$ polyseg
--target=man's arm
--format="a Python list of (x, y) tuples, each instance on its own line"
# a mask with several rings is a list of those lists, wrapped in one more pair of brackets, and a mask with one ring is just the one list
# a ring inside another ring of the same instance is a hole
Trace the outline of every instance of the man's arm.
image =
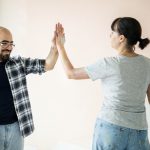
[(56, 46), (52, 46), (50, 51), (45, 61), (45, 71), (52, 70), (54, 67), (58, 58), (58, 51)]
[(150, 104), (150, 86), (149, 84), (147, 91), (147, 96), (149, 104)]
[(52, 40), (52, 44), (51, 49), (45, 61), (45, 71), (52, 70), (54, 67), (58, 58), (58, 51), (56, 45), (56, 32), (55, 30), (54, 35)]

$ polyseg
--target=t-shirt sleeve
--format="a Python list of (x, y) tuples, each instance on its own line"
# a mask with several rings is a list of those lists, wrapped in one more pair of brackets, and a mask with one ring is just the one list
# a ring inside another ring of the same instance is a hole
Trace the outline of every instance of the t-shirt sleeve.
[(100, 59), (96, 62), (86, 67), (85, 66), (85, 70), (90, 78), (91, 79), (94, 81), (98, 79), (101, 79), (106, 77), (107, 75), (107, 63), (105, 62), (107, 62), (105, 58), (101, 58), (103, 59)]

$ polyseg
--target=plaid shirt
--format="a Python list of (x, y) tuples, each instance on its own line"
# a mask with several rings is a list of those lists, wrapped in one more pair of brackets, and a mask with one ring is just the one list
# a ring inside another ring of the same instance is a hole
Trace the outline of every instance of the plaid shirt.
[(13, 57), (7, 62), (5, 67), (8, 78), (10, 85), (13, 97), (13, 100), (16, 112), (18, 119), (20, 130), (22, 134), (23, 137), (25, 137), (29, 135), (33, 132), (34, 128), (34, 125), (32, 115), (31, 107), (28, 94), (26, 79), (26, 75), (27, 75), (31, 73), (37, 74), (36, 73), (42, 74), (41, 73), (45, 72), (44, 68), (45, 62), (45, 60), (39, 59), (35, 59), (25, 58), (18, 56), (20, 57)]

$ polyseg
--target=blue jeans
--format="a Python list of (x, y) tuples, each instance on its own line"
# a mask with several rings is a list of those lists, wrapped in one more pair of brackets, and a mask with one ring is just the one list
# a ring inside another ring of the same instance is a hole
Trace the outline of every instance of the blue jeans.
[(5, 125), (0, 125), (0, 150), (23, 150), (24, 144), (24, 138), (23, 138), (19, 129), (19, 125), (18, 122), (14, 122), (16, 123)]
[(97, 119), (95, 127), (94, 135), (93, 140), (92, 150), (150, 150), (150, 145), (148, 139), (148, 134), (147, 130), (137, 130), (123, 127), (119, 126), (113, 124), (100, 119)]

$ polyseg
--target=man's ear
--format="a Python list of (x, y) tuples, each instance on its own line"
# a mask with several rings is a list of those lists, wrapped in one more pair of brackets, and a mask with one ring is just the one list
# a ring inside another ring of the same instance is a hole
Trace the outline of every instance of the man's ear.
[(119, 40), (121, 43), (125, 41), (126, 39), (124, 35), (120, 35), (119, 38)]

